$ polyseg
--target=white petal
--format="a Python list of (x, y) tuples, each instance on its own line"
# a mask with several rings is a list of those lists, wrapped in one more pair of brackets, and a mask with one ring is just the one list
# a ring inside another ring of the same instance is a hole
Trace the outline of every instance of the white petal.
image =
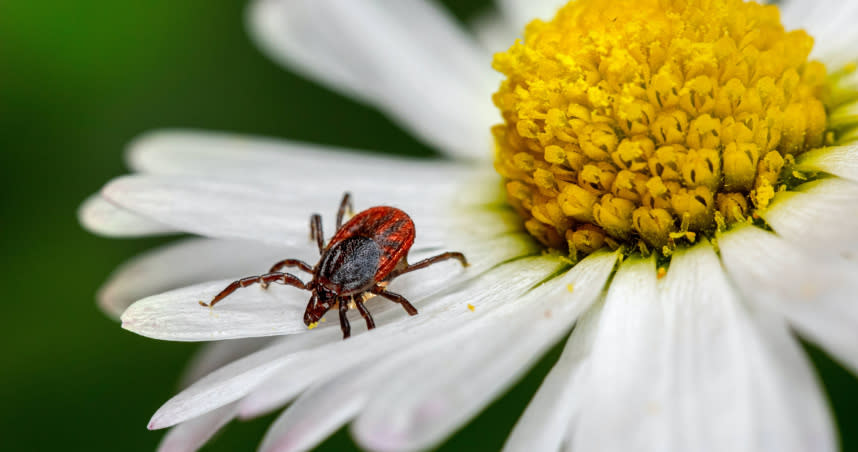
[(257, 351), (271, 343), (271, 338), (252, 338), (205, 343), (194, 355), (188, 365), (181, 379), (181, 387), (186, 387), (208, 374), (225, 365)]
[(304, 247), (282, 248), (251, 241), (219, 240), (193, 238), (179, 241), (144, 253), (121, 265), (101, 288), (98, 293), (99, 304), (104, 311), (117, 319), (132, 303), (145, 297), (186, 286), (223, 278), (233, 278), (264, 273), (276, 262), (286, 257), (304, 259), (313, 264), (319, 253), (308, 244)]
[(264, 50), (277, 61), (346, 94), (372, 104), (426, 141), (454, 155), (488, 158), (491, 153), (489, 126), (499, 119), (490, 101), (494, 78), (490, 65), (490, 57), (441, 9), (431, 2), (419, 0), (340, 2), (329, 0), (259, 0), (251, 5), (249, 16), (251, 32)]
[[(506, 234), (490, 239), (475, 240), (472, 235), (461, 237), (450, 250), (462, 251), (470, 263), (466, 272), (462, 273), (459, 261), (452, 260), (436, 264), (424, 269), (398, 277), (391, 282), (389, 288), (396, 293), (406, 294), (416, 299), (424, 298), (441, 291), (448, 289), (461, 280), (460, 276), (469, 277), (479, 275), (508, 260), (541, 253), (541, 246), (525, 233)], [(428, 249), (409, 252), (408, 260), (412, 263), (438, 254), (443, 250)]]
[(345, 191), (352, 191), (356, 207), (400, 202), (417, 210), (425, 208), (428, 201), (439, 197), (445, 192), (453, 192), (457, 195), (449, 202), (460, 205), (496, 203), (499, 177), (492, 168), (433, 160), (384, 156), (353, 150), (234, 134), (178, 130), (150, 132), (136, 139), (129, 149), (127, 156), (129, 166), (140, 172), (164, 175), (242, 182), (268, 190), (274, 190), (287, 202), (290, 194), (302, 194), (307, 199), (325, 198), (324, 207), (333, 212)]
[[(308, 242), (309, 218), (315, 206), (326, 205), (338, 206), (332, 194), (323, 204), (317, 196), (300, 189), (295, 193), (286, 193), (258, 184), (194, 180), (187, 178), (160, 176), (128, 176), (114, 180), (103, 189), (104, 196), (128, 209), (154, 217), (181, 230), (212, 237), (254, 240), (282, 246), (296, 246)], [(292, 206), (293, 210), (284, 212), (283, 205)], [(302, 212), (294, 212), (303, 205)]]
[[(257, 285), (239, 289), (213, 308), (207, 309), (199, 305), (199, 301), (208, 302), (235, 279), (203, 283), (142, 299), (130, 306), (121, 317), (123, 327), (138, 334), (158, 339), (181, 341), (202, 341), (301, 333), (307, 331), (302, 319), (310, 293), (292, 287), (285, 287), (275, 284), (266, 290)], [(397, 278), (391, 285), (391, 289), (407, 294), (414, 301), (444, 288), (457, 280), (472, 277), (498, 263), (533, 251), (532, 242), (518, 236), (505, 236), (498, 239), (472, 243), (469, 247), (463, 249), (472, 265), (464, 271), (455, 260)], [(367, 306), (375, 313), (394, 311), (398, 317), (404, 315), (402, 310), (385, 300), (376, 299), (368, 302)], [(412, 253), (413, 261), (438, 253), (434, 251), (419, 251)], [(297, 273), (305, 282), (311, 280), (311, 276)], [(329, 313), (329, 318), (336, 319), (335, 313)]]
[(527, 452), (535, 450), (547, 452), (560, 450), (573, 418), (580, 409), (580, 400), (585, 389), (578, 380), (584, 377), (589, 361), (602, 303), (597, 303), (578, 321), (559, 359), (541, 385), (538, 391), (515, 426), (504, 447), (504, 452)]
[(229, 299), (213, 308), (206, 308), (199, 305), (199, 301), (208, 302), (234, 280), (230, 279), (205, 283), (152, 296), (134, 303), (121, 316), (123, 328), (149, 338), (178, 341), (221, 340), (238, 338), (302, 333), (308, 331), (303, 322), (303, 315), (308, 299), (307, 292), (291, 287), (285, 287), (275, 284), (266, 290), (256, 285), (237, 290)]
[(164, 437), (158, 447), (158, 452), (194, 452), (200, 448), (221, 428), (234, 418), (236, 409), (235, 404), (228, 404), (199, 417), (183, 423), (171, 429)]
[(838, 0), (789, 0), (782, 3), (782, 22), (787, 29), (803, 29), (814, 38), (814, 48), (810, 58), (820, 59), (832, 68), (839, 68), (844, 64), (854, 60), (857, 56), (853, 49), (853, 45), (858, 35), (853, 25), (858, 19), (858, 5), (854, 2), (845, 2)]
[(806, 361), (784, 326), (774, 318), (752, 319), (732, 291), (710, 245), (703, 243), (692, 249), (674, 255), (667, 276), (656, 285), (655, 268), (651, 263), (637, 264), (628, 270), (622, 267), (611, 284), (592, 352), (593, 361), (588, 378), (581, 384), (590, 387), (571, 437), (573, 450), (603, 451), (648, 450), (742, 451), (777, 450), (833, 450), (834, 444), (830, 423), (820, 391)]
[[(337, 360), (329, 358), (317, 362), (330, 368), (310, 369), (319, 376), (320, 383), (332, 370), (341, 371), (359, 362), (365, 365), (347, 370), (337, 379), (319, 385), (326, 389), (310, 391), (295, 402), (295, 409), (290, 408), (269, 431), (263, 447), (275, 450), (301, 450), (306, 447), (311, 447), (332, 430), (347, 422), (368, 399), (386, 391), (389, 382), (398, 378), (402, 368), (408, 366), (414, 357), (424, 356), (424, 350), (433, 350), (436, 344), (446, 340), (451, 335), (459, 335), (472, 325), (481, 323), (479, 317), (492, 312), (497, 313), (502, 294), (510, 298), (505, 303), (521, 305), (525, 299), (518, 295), (547, 274), (558, 262), (552, 259), (529, 259), (506, 265), (477, 280), (463, 291), (445, 296), (446, 303), (457, 305), (468, 300), (476, 310), (472, 314), (464, 306), (438, 306), (434, 318), (426, 316), (430, 321), (415, 325), (392, 338), (388, 336), (368, 335), (359, 337), (358, 340), (371, 340), (373, 344), (357, 344), (346, 342), (341, 346), (353, 348), (333, 353), (325, 349), (324, 353), (341, 357)], [(332, 418), (315, 424), (313, 419), (324, 415), (324, 410), (333, 404), (341, 408), (332, 409)], [(288, 375), (307, 370), (304, 366), (293, 369)], [(280, 383), (288, 386), (289, 381), (284, 379)], [(324, 352), (321, 348), (314, 356)], [(376, 356), (385, 356), (380, 361)], [(336, 349), (338, 344), (331, 344)]]
[[(196, 451), (206, 443), (212, 436), (232, 419), (237, 414), (237, 404), (233, 403), (216, 409), (196, 418), (180, 424), (172, 428), (163, 438), (158, 448), (159, 452), (171, 452)], [(254, 338), (250, 339), (217, 342), (205, 345), (196, 353), (185, 372), (182, 385), (184, 387), (195, 381), (214, 370), (226, 364), (258, 350), (270, 341), (266, 339)]]
[(329, 330), (316, 333), (288, 336), (259, 351), (246, 356), (207, 375), (172, 398), (153, 415), (148, 427), (153, 430), (172, 426), (190, 420), (236, 401), (249, 390), (270, 376), (283, 365), (283, 356), (288, 355), (290, 359), (298, 359), (314, 346), (324, 342), (339, 339), (333, 330)]
[(94, 233), (110, 237), (135, 237), (173, 233), (174, 229), (119, 207), (103, 198), (98, 193), (89, 197), (81, 206), (78, 211), (78, 217), (80, 222), (85, 228)]
[(453, 331), (425, 351), (423, 346), (411, 353), (412, 359), (387, 377), (383, 392), (372, 398), (353, 426), (358, 442), (373, 450), (421, 450), (435, 445), (477, 413), (523, 373), (569, 330), (579, 314), (591, 304), (601, 292), (614, 267), (616, 254), (590, 256), (567, 272), (522, 296), (518, 303), (505, 303), (495, 311), (476, 320), (460, 331)]
[(304, 393), (282, 413), (271, 426), (265, 436), (260, 447), (260, 452), (291, 452), (311, 450), (331, 434), (351, 420), (359, 411), (371, 395), (371, 390), (377, 388), (384, 374), (391, 366), (400, 360), (389, 359), (379, 363), (371, 363), (367, 366), (351, 369), (332, 380), (324, 380)]
[(825, 172), (854, 182), (858, 182), (858, 145), (852, 143), (851, 145), (831, 147), (818, 149), (801, 154), (797, 160), (796, 169), (806, 171)]
[(392, 178), (397, 182), (423, 176), (429, 171), (431, 176), (440, 177), (445, 175), (433, 171), (455, 170), (461, 165), (435, 160), (386, 156), (359, 150), (230, 133), (190, 130), (160, 130), (143, 134), (132, 142), (128, 149), (126, 158), (129, 166), (138, 172), (175, 175), (213, 176), (219, 178), (233, 178), (237, 180), (304, 182), (331, 182), (341, 178)]
[(724, 263), (731, 277), (751, 301), (766, 309), (781, 314), (799, 331), (831, 353), (858, 374), (858, 304), (855, 300), (858, 284), (854, 276), (858, 273), (858, 266), (837, 256), (821, 259), (805, 252), (773, 234), (754, 227), (743, 227), (719, 237), (719, 245)]
[[(540, 19), (546, 21), (553, 19), (559, 9), (568, 2), (564, 0), (497, 0), (498, 5), (501, 10), (506, 16), (507, 20), (520, 36), (527, 24), (536, 19)], [(509, 45), (513, 44), (510, 41)]]
[(831, 178), (802, 185), (797, 190), (778, 193), (769, 208), (759, 213), (777, 234), (794, 243), (802, 245), (815, 254), (825, 254), (858, 250), (858, 202), (858, 184), (841, 179)]
[[(304, 381), (302, 376), (307, 375), (310, 380), (318, 379), (319, 372), (309, 365), (298, 368), (287, 367), (249, 393), (241, 402), (240, 412), (243, 417), (254, 417), (268, 412), (281, 406), (294, 396), (292, 388), (297, 385), (296, 380)], [(391, 283), (390, 289), (397, 293), (406, 294), (411, 300), (419, 300), (430, 296), (451, 286), (451, 275), (455, 275), (457, 263), (451, 261), (449, 265), (439, 264), (418, 272), (410, 273), (398, 278)], [(482, 250), (474, 248), (466, 254), (471, 262), (470, 273), (478, 275), (495, 265), (516, 256), (523, 256), (536, 251), (531, 242), (512, 237), (486, 242)], [(383, 300), (370, 300), (370, 310), (377, 319), (383, 313), (392, 310), (394, 314), (400, 314), (401, 309)], [(327, 371), (329, 373), (341, 368), (343, 363), (335, 368)], [(417, 304), (422, 316), (424, 312), (423, 307)], [(459, 312), (464, 312), (465, 308), (458, 306)], [(504, 250), (503, 254), (499, 254), (497, 250)], [(411, 260), (416, 262), (421, 256)]]
[[(587, 412), (580, 425), (574, 429), (575, 450), (613, 450), (625, 439), (638, 434), (633, 427), (626, 431), (621, 430), (635, 419), (643, 425), (649, 416), (640, 406), (648, 393), (662, 390), (666, 382), (659, 382), (662, 364), (658, 358), (662, 351), (656, 333), (662, 329), (663, 322), (657, 299), (655, 268), (651, 260), (641, 261), (634, 260), (624, 262), (609, 285), (607, 296), (599, 321), (598, 331), (591, 354), (593, 358), (592, 367), (581, 385), (592, 384), (593, 388), (580, 403)], [(618, 410), (620, 400), (628, 399), (628, 411)], [(600, 438), (607, 447), (596, 447)], [(598, 425), (598, 417), (603, 417), (604, 423)], [(589, 449), (580, 447), (590, 443)], [(649, 392), (641, 390), (649, 386)]]
[(763, 315), (755, 318), (754, 326), (760, 334), (760, 355), (750, 358), (751, 374), (759, 377), (754, 387), (756, 399), (754, 403), (756, 407), (755, 414), (759, 424), (755, 430), (750, 430), (748, 435), (756, 437), (758, 445), (751, 450), (809, 451), (833, 452), (839, 449), (833, 419), (820, 383), (803, 349), (781, 319)]
[(103, 195), (112, 202), (182, 230), (210, 237), (255, 240), (282, 246), (294, 246), (307, 244), (309, 216), (327, 207), (332, 214), (324, 215), (325, 230), (331, 233), (335, 211), (344, 191), (351, 190), (357, 211), (363, 210), (364, 206), (387, 205), (401, 208), (411, 216), (417, 226), (417, 247), (438, 246), (451, 234), (460, 236), (462, 228), (477, 231), (485, 237), (519, 229), (515, 214), (509, 210), (488, 210), (481, 208), (472, 214), (476, 207), (459, 207), (458, 204), (469, 197), (469, 181), (434, 182), (414, 177), (410, 183), (386, 185), (389, 181), (359, 177), (352, 182), (342, 181), (329, 185), (323, 182), (316, 185), (235, 182), (207, 180), (176, 176), (127, 176), (112, 181), (103, 190)]
[[(400, 308), (383, 310), (371, 308), (379, 328), (369, 332), (355, 335), (348, 340), (342, 342), (339, 328), (331, 321), (308, 334), (292, 335), (281, 342), (220, 369), (204, 378), (167, 402), (153, 417), (150, 426), (154, 428), (162, 428), (190, 419), (215, 408), (239, 399), (279, 372), (287, 372), (290, 366), (298, 381), (306, 382), (306, 375), (314, 375), (318, 381), (339, 371), (403, 348), (414, 342), (426, 341), (472, 319), (483, 309), (491, 311), (506, 294), (520, 293), (550, 274), (557, 267), (557, 260), (549, 257), (516, 260), (496, 268), (474, 280), (452, 287), (442, 295), (415, 303), (421, 314), (404, 319)], [(475, 307), (476, 313), (468, 310), (467, 303)]]
[[(442, 439), (443, 432), (432, 429), (426, 434), (417, 425), (422, 421), (435, 425), (439, 423), (437, 419), (444, 415), (454, 415), (450, 422), (458, 427), (473, 414), (466, 401), (471, 398), (467, 391), (471, 386), (461, 380), (469, 388), (455, 389), (446, 395), (447, 385), (435, 380), (438, 372), (444, 382), (450, 373), (462, 374), (467, 369), (466, 358), (471, 358), (472, 369), (489, 364), (484, 355), (494, 352), (496, 360), (501, 361), (505, 347), (511, 345), (510, 332), (501, 330), (501, 325), (494, 325), (494, 330), (483, 323), (467, 330), (459, 329), (451, 331), (434, 343), (415, 344), (410, 350), (411, 358), (401, 363), (382, 378), (386, 385), (375, 385), (375, 391), (352, 425), (352, 433), (359, 445), (365, 449), (379, 452), (394, 451), (402, 452), (429, 449)], [(439, 398), (436, 404), (431, 397), (427, 403), (420, 396), (421, 403), (415, 403), (414, 398), (406, 398), (402, 406), (396, 405), (397, 399), (405, 393), (401, 387), (405, 384), (422, 395), (428, 392)], [(460, 413), (455, 412), (455, 405), (466, 411)], [(521, 334), (521, 328), (515, 328), (514, 333)], [(534, 301), (534, 298), (525, 296), (526, 301)], [(508, 375), (513, 379), (519, 375)]]

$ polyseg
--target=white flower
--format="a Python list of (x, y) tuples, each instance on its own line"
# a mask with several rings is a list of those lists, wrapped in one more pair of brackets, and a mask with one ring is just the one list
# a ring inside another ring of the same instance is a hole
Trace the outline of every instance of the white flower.
[[(459, 160), (435, 162), (381, 157), (316, 146), (201, 132), (168, 131), (149, 134), (134, 142), (127, 157), (135, 174), (114, 180), (82, 206), (81, 221), (93, 231), (112, 236), (138, 236), (182, 232), (200, 235), (141, 256), (119, 269), (100, 292), (100, 304), (109, 313), (122, 316), (123, 327), (147, 337), (179, 341), (220, 341), (206, 348), (188, 374), (189, 386), (159, 409), (149, 425), (154, 429), (175, 426), (161, 445), (163, 450), (195, 450), (231, 418), (257, 416), (289, 405), (262, 440), (262, 451), (308, 450), (348, 422), (358, 443), (371, 450), (422, 450), (437, 445), (516, 381), (548, 348), (570, 335), (563, 353), (508, 439), (506, 450), (737, 450), (834, 451), (838, 445), (824, 396), (793, 332), (819, 345), (854, 372), (858, 371), (858, 303), (854, 301), (858, 220), (858, 149), (844, 131), (833, 146), (801, 154), (794, 168), (798, 175), (823, 172), (829, 176), (776, 195), (769, 208), (759, 210), (769, 230), (748, 223), (674, 249), (666, 273), (659, 273), (655, 258), (622, 251), (596, 251), (575, 264), (556, 253), (546, 253), (521, 229), (519, 216), (502, 202), (498, 177), (485, 160), (491, 149), (489, 126), (499, 121), (488, 99), (499, 83), (489, 66), (489, 53), (432, 3), (416, 0), (345, 2), (322, 0), (258, 0), (249, 9), (250, 27), (264, 50), (289, 67), (381, 110), (419, 137)], [(343, 342), (335, 315), (310, 332), (301, 321), (308, 294), (290, 287), (240, 289), (211, 311), (199, 306), (237, 277), (260, 273), (280, 258), (319, 259), (307, 239), (309, 214), (323, 212), (329, 237), (336, 204), (344, 191), (353, 193), (357, 210), (384, 203), (408, 211), (418, 227), (411, 261), (445, 250), (463, 251), (472, 265), (464, 271), (453, 261), (399, 277), (390, 286), (408, 297), (421, 313), (413, 318), (385, 299), (367, 302), (379, 328), (367, 332), (358, 317), (353, 317), (353, 337)], [(804, 27), (817, 38), (813, 56), (836, 68), (853, 59), (848, 46), (856, 41), (858, 10), (853, 3), (783, 1), (781, 18), (788, 28)], [(540, 13), (550, 18), (556, 2), (503, 0), (499, 6), (515, 29)], [(515, 40), (499, 17), (481, 19), (479, 33), (486, 47)], [(842, 132), (857, 124), (855, 96), (840, 103), (827, 120)], [(841, 93), (858, 93), (858, 77), (846, 74), (836, 81)]]

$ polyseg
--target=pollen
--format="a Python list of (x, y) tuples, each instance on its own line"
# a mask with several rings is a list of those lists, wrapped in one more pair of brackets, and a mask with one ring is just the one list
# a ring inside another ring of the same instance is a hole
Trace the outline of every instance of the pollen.
[(495, 56), (493, 66), (506, 77), (492, 99), (504, 118), (492, 131), (495, 141), (495, 168), (504, 179), (508, 201), (523, 217), (526, 230), (548, 247), (569, 251), (572, 256), (585, 255), (603, 247), (629, 247), (669, 255), (676, 244), (693, 242), (698, 235), (711, 236), (721, 227), (755, 217), (755, 211), (768, 207), (796, 155), (822, 145), (827, 131), (826, 96), (826, 67), (808, 59), (814, 40), (803, 31), (785, 31), (776, 6), (736, 0), (575, 0), (564, 6), (550, 22), (535, 20), (526, 27), (523, 40)]

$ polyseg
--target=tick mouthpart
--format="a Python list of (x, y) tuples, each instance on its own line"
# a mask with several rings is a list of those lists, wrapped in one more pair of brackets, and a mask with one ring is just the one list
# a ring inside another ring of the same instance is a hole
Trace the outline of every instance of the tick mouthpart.
[(306, 326), (310, 327), (311, 329), (314, 327), (313, 324), (317, 324), (322, 316), (308, 310), (304, 314), (303, 320)]

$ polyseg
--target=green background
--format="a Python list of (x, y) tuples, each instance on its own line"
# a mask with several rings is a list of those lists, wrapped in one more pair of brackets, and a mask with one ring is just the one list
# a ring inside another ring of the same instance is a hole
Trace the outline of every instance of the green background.
[[(77, 224), (76, 211), (82, 200), (111, 178), (126, 172), (121, 160), (125, 143), (143, 131), (167, 127), (189, 127), (273, 136), (430, 157), (436, 154), (374, 112), (278, 68), (251, 45), (243, 26), (244, 1), (171, 1), (121, 2), (106, 0), (0, 0), (0, 238), (2, 291), (0, 295), (0, 446), (3, 450), (152, 451), (164, 432), (148, 432), (145, 427), (151, 414), (175, 392), (178, 376), (197, 345), (154, 341), (124, 331), (95, 308), (94, 292), (116, 265), (165, 239), (113, 240), (92, 236)], [(443, 446), (443, 450), (497, 450), (558, 353), (556, 348), (517, 386)], [(845, 450), (858, 451), (858, 385), (855, 379), (819, 352), (811, 350), (836, 410)], [(204, 451), (254, 450), (273, 416), (253, 421), (232, 423)], [(484, 0), (446, 2), (463, 21), (487, 4)], [(323, 451), (355, 449), (346, 432), (341, 431), (322, 446)]]

